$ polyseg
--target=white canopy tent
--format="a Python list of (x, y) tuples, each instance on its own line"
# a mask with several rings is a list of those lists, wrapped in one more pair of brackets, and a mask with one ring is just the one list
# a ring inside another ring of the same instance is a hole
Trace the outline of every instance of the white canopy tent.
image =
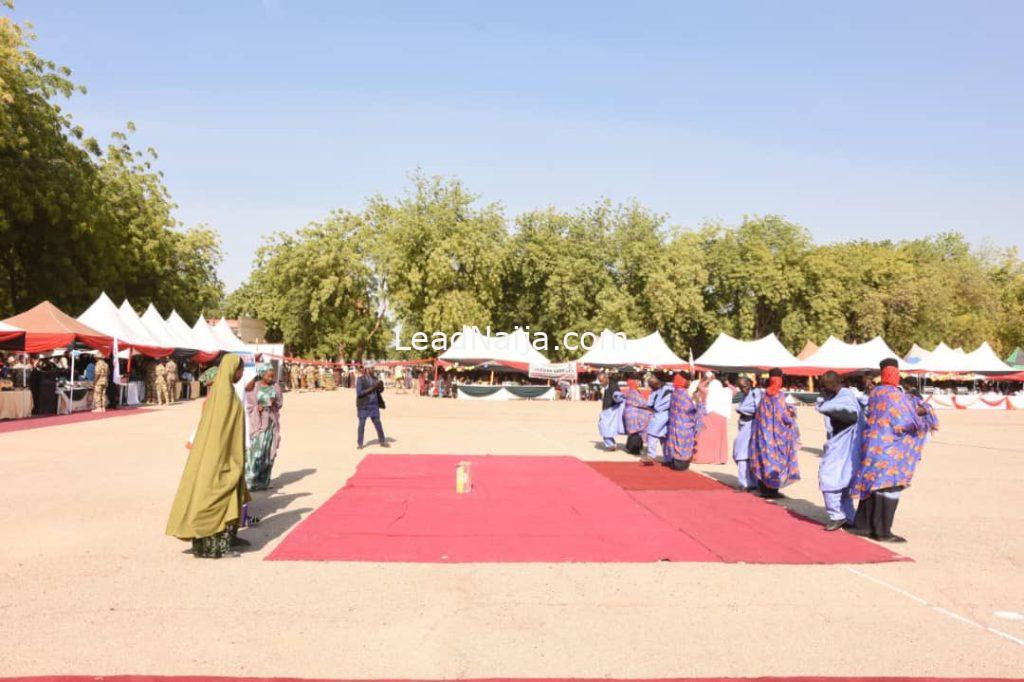
[(807, 375), (812, 373), (803, 362), (798, 359), (784, 347), (774, 334), (752, 341), (741, 341), (722, 332), (712, 344), (694, 363), (699, 369), (712, 369), (720, 371), (765, 371), (778, 367), (788, 374)]
[(578, 364), (596, 367), (653, 367), (665, 369), (680, 369), (686, 367), (687, 363), (676, 355), (666, 344), (658, 331), (638, 339), (629, 339), (623, 335), (604, 329), (595, 343), (577, 360)]
[(817, 373), (829, 370), (840, 372), (849, 372), (865, 370), (878, 370), (880, 362), (888, 358), (896, 358), (901, 369), (907, 369), (906, 363), (896, 355), (884, 340), (878, 336), (868, 342), (857, 344), (848, 343), (830, 336), (815, 353), (805, 359), (803, 364)]
[(962, 348), (953, 349), (944, 343), (940, 343), (929, 355), (918, 363), (911, 365), (911, 370), (918, 373), (939, 374), (945, 374), (962, 373), (970, 371), (967, 355)]
[(156, 340), (143, 328), (134, 327), (126, 321), (125, 317), (113, 302), (105, 293), (101, 293), (94, 303), (76, 319), (81, 322), (117, 340), (120, 347), (127, 354), (133, 350), (150, 357), (162, 357), (172, 354), (174, 346)]
[(176, 337), (166, 324), (154, 305), (151, 302), (142, 315), (141, 320), (145, 327), (153, 337), (168, 345), (185, 350), (195, 350), (190, 346), (183, 346), (181, 340)]
[(969, 371), (985, 374), (998, 374), (1013, 373), (1017, 371), (998, 357), (998, 356), (987, 342), (983, 342), (978, 348), (967, 354), (966, 358), (968, 362)]
[(545, 365), (550, 363), (531, 343), (529, 337), (523, 330), (518, 329), (511, 333), (486, 336), (474, 327), (464, 326), (461, 332), (456, 334), (451, 345), (438, 359), (443, 362), (471, 365), (497, 365), (525, 371), (532, 365)]
[(221, 318), (217, 323), (211, 327), (214, 336), (220, 342), (222, 350), (233, 352), (249, 352), (247, 345), (238, 338), (227, 323), (225, 319)]
[(200, 352), (208, 354), (219, 354), (219, 349), (212, 346), (204, 346), (196, 337), (188, 325), (174, 309), (164, 320), (164, 325), (173, 336), (179, 344), (187, 344), (188, 347)]
[(152, 334), (132, 307), (129, 301), (126, 298), (118, 308), (118, 314), (123, 324), (138, 338), (146, 339), (154, 345), (169, 347), (175, 347), (172, 339), (163, 339), (157, 338)]
[(916, 365), (928, 357), (932, 352), (914, 343), (908, 353), (903, 359), (908, 366), (912, 366)]
[(191, 329), (196, 342), (202, 344), (204, 348), (214, 348), (222, 351), (229, 350), (222, 347), (220, 340), (215, 335), (212, 329), (203, 316), (201, 314)]

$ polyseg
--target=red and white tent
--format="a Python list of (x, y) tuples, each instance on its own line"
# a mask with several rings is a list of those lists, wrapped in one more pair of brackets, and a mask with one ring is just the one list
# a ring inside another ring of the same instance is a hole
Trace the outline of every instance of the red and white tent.
[(25, 332), (24, 330), (17, 327), (0, 322), (0, 342), (10, 342), (24, 336)]
[(113, 337), (93, 328), (64, 313), (49, 301), (44, 301), (31, 309), (2, 321), (7, 325), (23, 330), (25, 335), (23, 350), (28, 353), (38, 353), (71, 346), (76, 343), (80, 343), (107, 354), (111, 351), (113, 344)]
[(149, 357), (164, 357), (173, 353), (173, 347), (162, 345), (144, 330), (133, 329), (112, 301), (105, 293), (101, 293), (94, 303), (78, 317), (78, 320), (118, 340), (119, 349), (127, 350), (131, 353), (136, 352)]

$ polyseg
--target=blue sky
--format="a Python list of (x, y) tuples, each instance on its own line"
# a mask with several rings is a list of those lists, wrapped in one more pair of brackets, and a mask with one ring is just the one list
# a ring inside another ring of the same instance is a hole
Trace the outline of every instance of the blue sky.
[(459, 177), (487, 200), (503, 202), (510, 214), (548, 205), (569, 209), (603, 198), (639, 200), (687, 227), (712, 218), (734, 223), (745, 213), (780, 213), (807, 226), (817, 239), (902, 238), (958, 228), (976, 242), (1024, 246), (1024, 42), (1020, 38), (1023, 2), (693, 2), (419, 2), (365, 3), (286, 0), (145, 2), (18, 0), (15, 17), (36, 23), (38, 52), (70, 67), (90, 92), (67, 104), (77, 120), (97, 137), (134, 120), (137, 147), (154, 146), (184, 223), (206, 222), (221, 231), (227, 255), (221, 274), (231, 289), (245, 277), (261, 235), (300, 226), (336, 208), (359, 209), (371, 193), (400, 194), (412, 169)]

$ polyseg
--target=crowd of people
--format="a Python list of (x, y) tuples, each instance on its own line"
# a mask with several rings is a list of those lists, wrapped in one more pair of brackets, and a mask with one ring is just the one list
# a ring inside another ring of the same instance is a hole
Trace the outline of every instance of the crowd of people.
[[(905, 541), (891, 530), (901, 492), (910, 485), (928, 434), (938, 429), (938, 420), (932, 408), (923, 401), (912, 380), (902, 382), (896, 359), (883, 360), (876, 385), (866, 386), (871, 379), (863, 374), (844, 379), (834, 372), (826, 372), (818, 378), (820, 393), (815, 407), (825, 420), (826, 436), (819, 471), (819, 484), (828, 518), (826, 531), (844, 530), (887, 542)], [(603, 389), (598, 427), (605, 447), (615, 450), (617, 436), (626, 435), (626, 451), (639, 457), (642, 464), (649, 466), (657, 462), (677, 470), (687, 470), (697, 451), (706, 418), (713, 375), (705, 374), (692, 392), (686, 373), (675, 373), (670, 383), (664, 374), (655, 372), (647, 377), (647, 390), (642, 390), (636, 376), (627, 377), (623, 386), (601, 373), (598, 380)], [(774, 369), (759, 383), (743, 375), (736, 380), (738, 427), (732, 451), (737, 468), (738, 489), (771, 499), (781, 497), (779, 490), (800, 478), (799, 460), (800, 434), (794, 408), (786, 402), (782, 370)]]

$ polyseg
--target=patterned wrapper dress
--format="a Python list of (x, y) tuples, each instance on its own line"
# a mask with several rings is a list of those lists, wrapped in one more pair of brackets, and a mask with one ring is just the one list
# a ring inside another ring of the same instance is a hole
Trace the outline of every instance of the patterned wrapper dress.
[(280, 441), (280, 411), (282, 403), (282, 394), (276, 384), (268, 386), (258, 382), (253, 390), (246, 394), (246, 409), (248, 414), (251, 434), (245, 462), (245, 478), (249, 490), (266, 490), (270, 484), (272, 469)]
[(704, 406), (695, 402), (686, 388), (674, 388), (672, 393), (668, 416), (667, 435), (664, 447), (665, 457), (681, 461), (690, 461), (693, 457), (697, 442), (697, 435), (701, 428), (704, 412)]
[(625, 430), (627, 434), (641, 433), (645, 432), (650, 421), (652, 414), (647, 408), (647, 400), (639, 389), (628, 388), (624, 393), (625, 404), (623, 412), (623, 419)]
[(773, 396), (765, 394), (756, 409), (752, 426), (749, 447), (751, 472), (756, 480), (771, 489), (778, 489), (800, 479), (799, 465), (797, 457), (799, 446), (799, 431), (794, 416), (786, 403), (784, 393), (780, 392)]

